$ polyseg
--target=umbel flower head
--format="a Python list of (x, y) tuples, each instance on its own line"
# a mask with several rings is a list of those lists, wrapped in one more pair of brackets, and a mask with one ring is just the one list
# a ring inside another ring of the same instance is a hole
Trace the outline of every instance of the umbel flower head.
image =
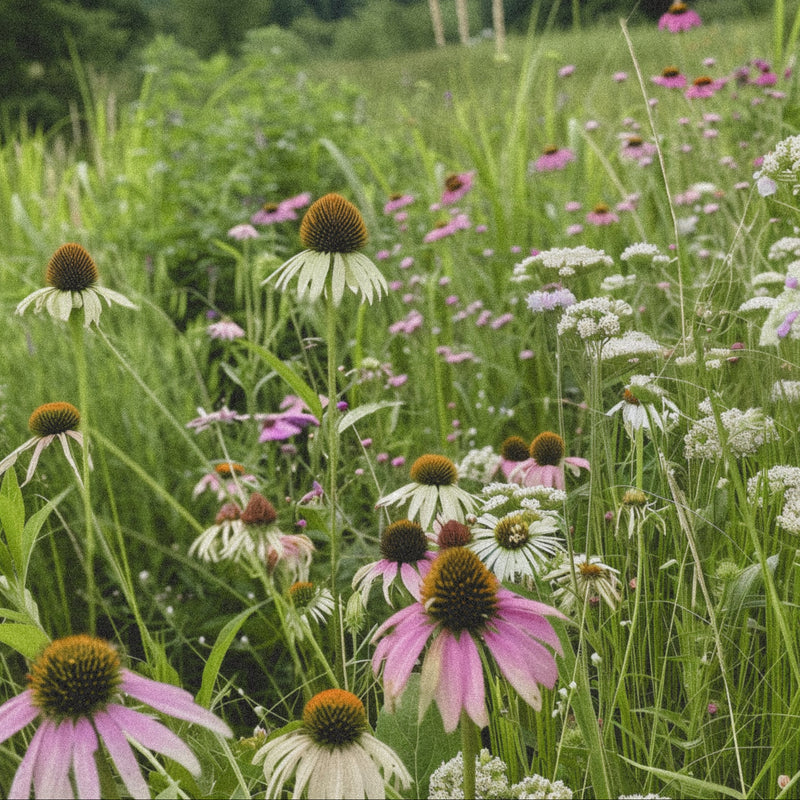
[(64, 454), (73, 470), (80, 485), (82, 485), (82, 479), (76, 463), (71, 453), (67, 437), (74, 439), (82, 448), (83, 444), (83, 436), (78, 430), (80, 422), (80, 413), (76, 407), (66, 402), (51, 402), (38, 407), (29, 417), (29, 429), (35, 435), (13, 451), (0, 462), (0, 476), (14, 464), (19, 455), (26, 450), (35, 448), (22, 486), (28, 483), (32, 478), (43, 450), (56, 439), (61, 443)]
[(440, 553), (423, 581), (420, 600), (396, 613), (379, 627), (372, 641), (377, 644), (372, 664), (377, 675), (383, 665), (383, 683), (388, 702), (392, 703), (402, 695), (416, 661), (429, 641), (429, 646), (422, 662), (420, 692), (420, 719), (435, 698), (447, 733), (456, 729), (463, 709), (481, 728), (489, 723), (485, 700), (482, 651), (492, 656), (504, 676), (523, 700), (537, 710), (541, 708), (542, 699), (539, 684), (553, 688), (558, 672), (552, 650), (562, 653), (558, 636), (548, 620), (548, 616), (564, 618), (560, 612), (547, 605), (521, 597), (503, 588), (495, 577), (472, 551), (462, 547), (451, 547)]
[(330, 689), (319, 693), (310, 699), (304, 708), (301, 726), (270, 740), (255, 753), (253, 764), (262, 763), (267, 782), (266, 797), (279, 797), (284, 785), (294, 777), (293, 799), (305, 796), (322, 800), (346, 798), (385, 798), (387, 783), (409, 788), (411, 776), (395, 752), (369, 733), (365, 710), (361, 700), (350, 692), (340, 689)]
[(138, 308), (122, 294), (96, 285), (99, 275), (95, 263), (89, 254), (79, 243), (67, 243), (58, 248), (48, 263), (45, 276), (47, 287), (34, 291), (19, 303), (16, 310), (17, 314), (23, 314), (30, 305), (34, 303), (34, 312), (39, 313), (44, 307), (51, 316), (64, 321), (68, 320), (73, 309), (84, 308), (84, 324), (87, 328), (93, 323), (98, 324), (102, 310), (101, 297), (109, 306), (114, 303), (133, 309)]
[(34, 721), (39, 720), (38, 728), (32, 737), (9, 790), (8, 798), (29, 798), (32, 787), (36, 798), (73, 797), (73, 784), (79, 798), (97, 798), (101, 796), (99, 775), (95, 757), (100, 742), (128, 792), (133, 798), (150, 798), (150, 793), (129, 740), (174, 759), (196, 777), (201, 771), (197, 758), (180, 738), (156, 719), (122, 704), (122, 696), (126, 695), (164, 714), (203, 726), (227, 738), (233, 734), (224, 722), (196, 703), (187, 691), (143, 677), (122, 667), (118, 652), (106, 641), (86, 635), (75, 635), (52, 641), (31, 666), (26, 690), (0, 706), (0, 741), (4, 741)]
[(306, 249), (291, 258), (268, 277), (265, 282), (274, 280), (277, 288), (283, 291), (294, 278), (298, 278), (298, 297), (301, 301), (307, 296), (311, 302), (330, 292), (335, 306), (340, 304), (346, 287), (356, 294), (361, 294), (370, 303), (389, 290), (386, 280), (373, 262), (359, 251), (367, 242), (367, 232), (361, 213), (352, 203), (336, 193), (329, 193), (313, 203), (302, 220), (300, 231), (301, 242)]
[(427, 454), (418, 458), (412, 466), (410, 472), (411, 482), (378, 500), (376, 508), (400, 504), (410, 499), (407, 515), (409, 520), (414, 520), (418, 515), (420, 525), (427, 530), (437, 513), (437, 507), (444, 519), (464, 522), (466, 514), (472, 513), (476, 504), (475, 497), (457, 486), (458, 472), (453, 461), (443, 455)]

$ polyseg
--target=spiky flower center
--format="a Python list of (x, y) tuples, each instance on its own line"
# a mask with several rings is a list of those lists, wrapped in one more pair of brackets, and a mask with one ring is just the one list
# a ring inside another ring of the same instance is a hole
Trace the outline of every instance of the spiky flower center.
[(626, 388), (623, 393), (623, 400), (627, 403), (633, 405), (640, 405), (640, 401), (630, 390)]
[(250, 498), (247, 505), (240, 518), (246, 525), (261, 525), (266, 526), (276, 521), (277, 517), (277, 513), (273, 505), (262, 495), (258, 493), (254, 493)]
[(313, 599), (315, 592), (315, 588), (313, 583), (308, 581), (299, 581), (292, 584), (289, 589), (289, 594), (293, 602), (297, 606), (305, 606)]
[(86, 250), (78, 243), (67, 243), (58, 248), (52, 256), (47, 266), (45, 278), (47, 283), (59, 290), (80, 292), (92, 286), (98, 279), (98, 270), (93, 260)]
[(221, 507), (215, 518), (215, 523), (219, 525), (227, 521), (234, 521), (240, 518), (242, 513), (241, 508), (234, 502), (228, 502)]
[(226, 462), (215, 465), (214, 469), (217, 474), (222, 477), (230, 477), (234, 474), (241, 475), (245, 473), (245, 467), (238, 463), (230, 463)]
[(319, 693), (310, 699), (303, 710), (303, 721), (306, 731), (317, 744), (326, 745), (332, 748), (339, 747), (353, 742), (366, 730), (367, 724), (366, 715), (363, 704), (360, 699), (350, 692), (339, 689), (330, 689)]
[(417, 522), (404, 519), (391, 524), (382, 532), (380, 547), (383, 558), (389, 561), (400, 563), (415, 563), (421, 560), (425, 555), (427, 542), (422, 526)]
[(76, 431), (80, 422), (80, 414), (77, 408), (67, 402), (54, 402), (45, 404), (37, 408), (30, 416), (28, 425), (31, 432), (41, 437), (52, 435), (62, 434), (68, 431)]
[(533, 441), (530, 446), (529, 453), (538, 465), (558, 466), (564, 457), (565, 453), (565, 444), (563, 439), (558, 435), (552, 432), (547, 431), (539, 434)]
[(423, 485), (444, 486), (456, 484), (458, 476), (456, 466), (450, 459), (442, 455), (426, 454), (418, 458), (411, 467), (410, 474), (412, 481)]
[(544, 148), (543, 153), (545, 155), (552, 155), (558, 152), (558, 148), (553, 145), (551, 145)]
[(316, 201), (310, 206), (302, 221), (300, 229), (300, 240), (306, 248), (317, 252), (338, 253), (351, 253), (360, 250), (367, 243), (367, 231), (361, 214), (355, 206), (343, 197), (335, 193), (329, 193)]
[(269, 213), (273, 213), (277, 211), (280, 207), (278, 203), (274, 202), (265, 202), (262, 207), (262, 211)]
[(606, 575), (606, 570), (602, 565), (585, 562), (579, 565), (579, 571), (582, 578), (591, 581), (596, 580)]
[(647, 505), (647, 496), (643, 491), (636, 489), (629, 489), (623, 494), (622, 501), (622, 505), (626, 507), (638, 508), (642, 508)]
[(629, 148), (635, 148), (643, 146), (643, 139), (638, 136), (631, 136), (626, 140), (625, 146)]
[(444, 524), (441, 528), (437, 538), (437, 542), (440, 550), (442, 550), (453, 547), (460, 547), (465, 545), (471, 540), (472, 536), (471, 529), (466, 525), (456, 520), (450, 520)]
[(677, 15), (685, 13), (688, 9), (687, 5), (683, 2), (678, 1), (673, 3), (668, 10), (668, 14)]
[(522, 513), (517, 513), (501, 518), (496, 525), (494, 531), (495, 539), (502, 548), (514, 550), (523, 547), (528, 541), (530, 537), (529, 527), (534, 520), (533, 515)]
[(113, 698), (121, 681), (119, 654), (108, 642), (83, 634), (57, 639), (48, 645), (32, 666), (27, 680), (32, 694), (32, 701), (47, 717), (58, 720), (88, 716), (106, 707)]
[(509, 461), (519, 462), (524, 461), (529, 457), (528, 446), (522, 438), (518, 436), (511, 436), (504, 440), (501, 446), (500, 450), (502, 458)]
[(693, 85), (698, 87), (711, 85), (713, 82), (713, 78), (706, 76), (700, 76), (693, 81)]
[(680, 71), (677, 67), (673, 66), (668, 66), (663, 69), (661, 75), (666, 78), (676, 77), (680, 75)]
[(445, 182), (445, 186), (446, 190), (450, 192), (454, 192), (460, 189), (464, 186), (464, 182), (461, 177), (457, 174), (451, 174), (446, 177)]
[(605, 214), (609, 213), (609, 206), (603, 203), (599, 203), (595, 205), (593, 210), (595, 214)]
[(482, 630), (489, 620), (496, 616), (498, 603), (497, 597), (498, 581), (474, 553), (462, 547), (452, 547), (442, 552), (435, 560), (423, 581), (421, 589), (421, 600), (430, 617), (452, 632), (458, 633), (465, 630), (472, 633)]

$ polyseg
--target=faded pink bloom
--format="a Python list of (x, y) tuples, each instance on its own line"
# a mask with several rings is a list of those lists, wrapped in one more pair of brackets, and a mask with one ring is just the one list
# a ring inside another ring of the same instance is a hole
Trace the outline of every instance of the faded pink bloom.
[(529, 163), (529, 172), (545, 172), (563, 170), (567, 165), (575, 160), (575, 155), (572, 150), (565, 148), (558, 148), (553, 146), (545, 149), (542, 155), (536, 161)]
[(281, 203), (266, 203), (256, 212), (251, 216), (251, 223), (254, 225), (270, 225), (297, 219), (297, 215), (294, 208), (290, 205), (286, 205), (285, 201)]
[(276, 413), (256, 414), (252, 417), (263, 424), (259, 438), (259, 442), (284, 440), (299, 433), (308, 425), (314, 425), (319, 426), (320, 422), (317, 418), (308, 412), (308, 408), (300, 398), (293, 395), (287, 395), (280, 405), (280, 411)]
[(474, 180), (475, 172), (465, 172), (467, 173), (452, 174), (447, 177), (445, 181), (445, 189), (442, 195), (440, 202), (442, 206), (452, 205), (457, 202), (471, 190)]
[(694, 80), (692, 84), (685, 89), (684, 94), (687, 99), (706, 99), (711, 97), (724, 85), (724, 81), (718, 80), (714, 80), (707, 76), (700, 76)]
[(661, 75), (651, 77), (652, 82), (660, 86), (667, 88), (684, 88), (687, 81), (686, 76), (682, 74), (678, 68), (673, 66), (668, 66), (662, 70)]
[(193, 428), (198, 433), (207, 430), (213, 423), (243, 421), (250, 419), (250, 415), (246, 414), (240, 414), (227, 408), (227, 406), (224, 406), (216, 412), (207, 412), (201, 407), (197, 408), (199, 416), (186, 424), (186, 428)]
[(235, 226), (228, 230), (228, 236), (238, 241), (258, 238), (260, 234), (258, 232), (250, 223), (244, 223)]
[(586, 215), (586, 221), (596, 226), (605, 226), (615, 223), (619, 221), (617, 214), (610, 210), (608, 206), (602, 203), (596, 205), (593, 210)]
[(215, 339), (232, 341), (245, 336), (245, 331), (236, 323), (228, 319), (224, 319), (212, 324), (207, 327), (207, 332), (210, 338)]
[(537, 710), (542, 707), (540, 684), (552, 689), (559, 675), (552, 650), (561, 654), (561, 644), (547, 617), (565, 618), (560, 612), (550, 606), (518, 596), (504, 588), (473, 552), (457, 546), (444, 549), (433, 562), (422, 583), (419, 601), (394, 614), (380, 626), (371, 642), (378, 644), (371, 664), (376, 675), (381, 672), (386, 696), (391, 703), (401, 697), (416, 662), (422, 656), (420, 699), (421, 714), (435, 698), (446, 732), (455, 731), (463, 710), (480, 728), (490, 723), (486, 707), (482, 652), (494, 660), (504, 676), (523, 700)]
[(426, 243), (431, 243), (452, 235), (458, 231), (468, 229), (471, 225), (469, 218), (465, 213), (460, 213), (452, 216), (450, 219), (435, 227), (425, 235), (423, 241)]
[(405, 194), (393, 194), (386, 203), (383, 210), (385, 215), (390, 215), (411, 204), (415, 201), (415, 197), (413, 195)]
[(558, 70), (558, 76), (562, 78), (570, 77), (574, 73), (576, 69), (574, 65), (569, 64), (562, 67)]

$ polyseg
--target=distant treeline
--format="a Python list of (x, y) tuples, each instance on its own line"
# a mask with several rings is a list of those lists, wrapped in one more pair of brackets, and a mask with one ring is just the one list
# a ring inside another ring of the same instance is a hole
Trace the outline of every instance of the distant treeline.
[[(376, 58), (395, 52), (427, 48), (435, 45), (428, 0), (25, 0), (0, 0), (0, 99), (2, 131), (6, 136), (24, 119), (28, 125), (51, 127), (67, 120), (71, 103), (80, 103), (80, 83), (75, 68), (76, 58), (84, 68), (118, 80), (127, 75), (132, 85), (139, 49), (158, 34), (170, 35), (205, 58), (221, 51), (235, 56), (248, 30), (275, 25), (292, 33), (309, 57), (323, 54), (343, 58)], [(604, 18), (628, 17), (632, 23), (654, 20), (668, 9), (670, 0), (506, 0), (502, 4), (506, 30), (513, 32), (527, 31), (535, 16), (538, 26), (586, 26)], [(492, 35), (492, 0), (463, 0), (459, 25), (456, 0), (439, 0), (446, 42), (454, 44), (465, 41), (465, 31), (473, 39)], [(698, 0), (690, 5), (715, 16), (756, 15), (770, 12), (773, 0)]]

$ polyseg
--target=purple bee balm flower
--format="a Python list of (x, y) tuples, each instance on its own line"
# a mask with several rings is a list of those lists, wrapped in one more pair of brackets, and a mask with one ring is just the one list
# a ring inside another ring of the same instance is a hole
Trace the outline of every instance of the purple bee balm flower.
[(678, 33), (703, 25), (697, 12), (691, 9), (683, 2), (674, 2), (665, 14), (663, 14), (659, 20), (658, 26), (660, 30), (667, 30), (672, 33)]
[(541, 156), (529, 165), (529, 171), (544, 172), (563, 170), (567, 165), (575, 160), (575, 154), (569, 148), (559, 148), (552, 146), (545, 149)]
[(259, 442), (284, 440), (301, 432), (303, 428), (311, 424), (319, 426), (319, 421), (316, 417), (309, 413), (306, 405), (301, 399), (290, 394), (282, 401), (279, 413), (256, 414), (253, 418), (262, 423), (262, 430), (259, 438)]
[(467, 173), (452, 174), (447, 177), (445, 181), (445, 189), (442, 195), (440, 202), (442, 206), (452, 205), (456, 203), (468, 193), (472, 188), (475, 172), (465, 172)]
[(420, 693), (420, 714), (435, 700), (447, 732), (455, 731), (463, 710), (481, 728), (489, 723), (485, 700), (484, 658), (492, 657), (502, 673), (523, 700), (538, 711), (542, 705), (540, 684), (552, 689), (559, 674), (552, 650), (560, 654), (562, 650), (559, 639), (547, 617), (565, 618), (560, 612), (545, 604), (523, 598), (505, 589), (474, 553), (462, 546), (445, 548), (433, 562), (422, 583), (419, 601), (396, 613), (380, 626), (372, 640), (377, 645), (372, 663), (375, 674), (381, 672), (386, 696), (392, 702), (401, 696), (416, 662), (428, 645), (422, 661)]
[(124, 694), (166, 715), (203, 726), (221, 736), (229, 737), (233, 734), (223, 721), (195, 702), (188, 692), (177, 687), (148, 679), (122, 667), (118, 652), (106, 641), (86, 635), (75, 635), (52, 641), (31, 666), (26, 690), (0, 706), (0, 741), (4, 741), (34, 721), (39, 720), (38, 728), (32, 737), (9, 790), (8, 798), (27, 800), (33, 788), (35, 798), (73, 797), (73, 784), (79, 799), (101, 797), (100, 779), (95, 756), (102, 742), (106, 762), (115, 768), (128, 793), (135, 798), (150, 798), (149, 789), (129, 740), (173, 759), (195, 776), (201, 773), (200, 763), (185, 742), (155, 718), (121, 704)]

